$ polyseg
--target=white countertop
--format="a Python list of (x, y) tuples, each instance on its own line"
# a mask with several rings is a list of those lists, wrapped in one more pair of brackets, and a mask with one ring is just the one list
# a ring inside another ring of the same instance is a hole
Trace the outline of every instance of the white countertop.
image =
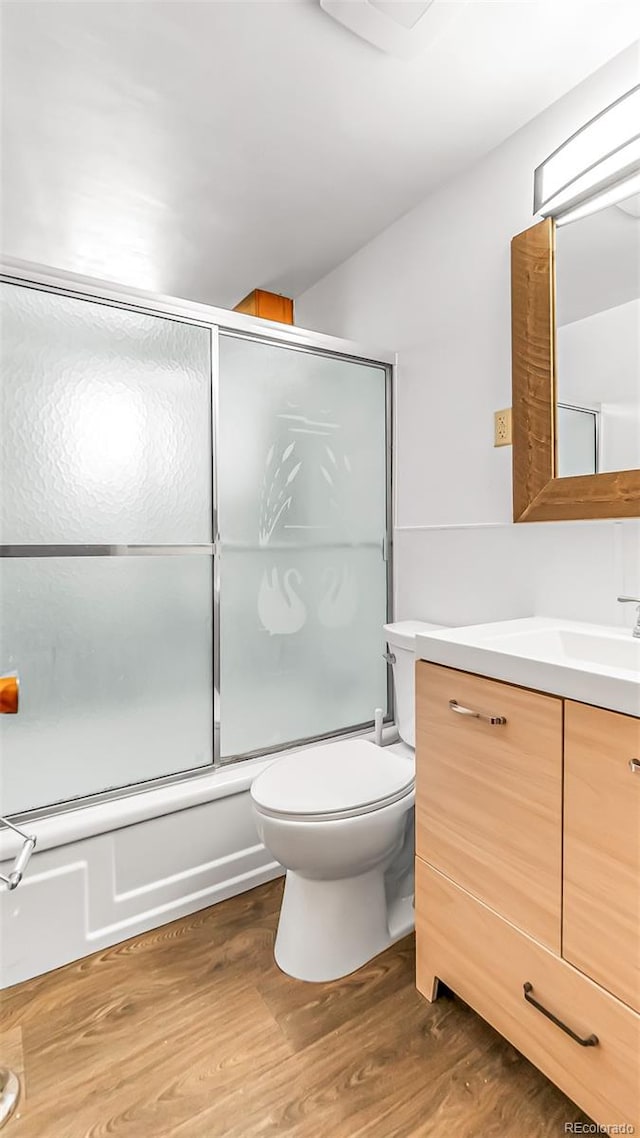
[(424, 660), (640, 717), (640, 639), (633, 637), (631, 630), (543, 617), (531, 617), (523, 619), (468, 626), (425, 633), (416, 636), (416, 656)]

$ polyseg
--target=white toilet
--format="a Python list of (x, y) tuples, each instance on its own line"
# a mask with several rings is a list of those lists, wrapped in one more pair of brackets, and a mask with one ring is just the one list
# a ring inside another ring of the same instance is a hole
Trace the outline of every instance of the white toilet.
[(350, 973), (413, 929), (414, 789), (414, 685), (415, 633), (438, 627), (411, 620), (383, 626), (393, 668), (396, 716), (401, 741), (385, 748), (358, 737), (297, 751), (277, 760), (254, 781), (250, 794), (258, 833), (268, 850), (286, 869), (286, 881), (275, 946), (275, 958), (280, 968), (292, 977), (309, 981), (328, 981)]

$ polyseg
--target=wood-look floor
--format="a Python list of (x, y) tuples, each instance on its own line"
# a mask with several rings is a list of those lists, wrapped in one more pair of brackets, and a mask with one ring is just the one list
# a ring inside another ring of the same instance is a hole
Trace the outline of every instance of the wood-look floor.
[(414, 989), (414, 939), (409, 937), (345, 980), (315, 986), (291, 980), (278, 970), (271, 955), (282, 887), (279, 880), (6, 991), (2, 996), (3, 1040), (0, 1053), (24, 1073), (26, 1096), (4, 1132), (11, 1138), (325, 1138), (560, 1138), (565, 1123), (584, 1119), (576, 1107), (461, 1002), (447, 995), (429, 1006)]

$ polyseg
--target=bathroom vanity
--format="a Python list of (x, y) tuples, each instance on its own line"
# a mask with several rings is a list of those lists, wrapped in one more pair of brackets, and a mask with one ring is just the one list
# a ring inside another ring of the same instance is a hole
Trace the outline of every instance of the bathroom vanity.
[(533, 619), (430, 634), (418, 638), (416, 672), (416, 881), (417, 987), (428, 1000), (435, 1000), (441, 980), (497, 1029), (600, 1125), (640, 1127), (640, 643), (625, 631)]

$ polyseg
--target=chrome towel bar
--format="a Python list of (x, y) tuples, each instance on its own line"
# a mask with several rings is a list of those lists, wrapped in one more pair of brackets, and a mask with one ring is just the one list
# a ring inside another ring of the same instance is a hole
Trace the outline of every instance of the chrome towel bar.
[(15, 889), (20, 883), (37, 841), (35, 836), (27, 834), (17, 827), (7, 819), (0, 816), (0, 822), (12, 830), (23, 839), (23, 845), (16, 858), (11, 872), (8, 877), (0, 873), (0, 880), (6, 885), (9, 890)]

